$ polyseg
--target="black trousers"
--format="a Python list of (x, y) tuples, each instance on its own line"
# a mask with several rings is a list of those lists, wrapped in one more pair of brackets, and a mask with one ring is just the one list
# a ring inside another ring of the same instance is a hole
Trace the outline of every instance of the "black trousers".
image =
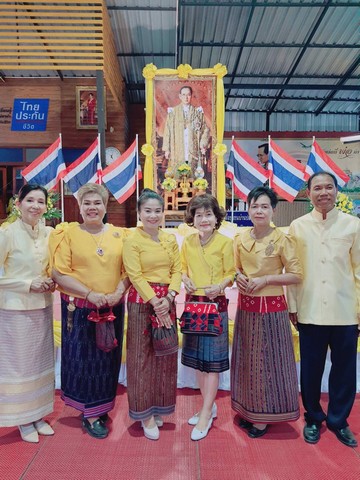
[[(320, 424), (324, 419), (330, 428), (339, 429), (348, 426), (347, 420), (354, 402), (356, 391), (356, 373), (358, 325), (342, 326), (324, 326), (299, 323), (301, 366), (300, 378), (302, 399), (305, 410), (305, 418), (307, 422)], [(325, 414), (320, 404), (321, 383), (328, 347), (331, 351), (331, 368), (329, 378), (329, 401), (327, 414)]]

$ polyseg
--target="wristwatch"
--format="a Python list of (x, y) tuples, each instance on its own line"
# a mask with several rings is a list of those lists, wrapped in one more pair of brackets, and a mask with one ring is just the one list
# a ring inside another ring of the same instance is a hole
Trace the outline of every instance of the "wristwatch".
[(173, 290), (168, 290), (168, 292), (167, 296), (169, 296), (169, 300), (171, 300), (171, 302), (174, 302), (175, 298), (177, 294), (178, 293)]

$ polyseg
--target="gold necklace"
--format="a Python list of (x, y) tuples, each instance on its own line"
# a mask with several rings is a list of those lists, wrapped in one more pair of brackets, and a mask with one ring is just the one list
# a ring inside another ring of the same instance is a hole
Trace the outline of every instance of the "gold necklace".
[(104, 255), (104, 251), (102, 247), (101, 246), (102, 241), (104, 236), (104, 229), (102, 229), (101, 232), (102, 232), (101, 237), (98, 243), (94, 235), (89, 232), (91, 236), (97, 247), (96, 251), (97, 255), (102, 256)]

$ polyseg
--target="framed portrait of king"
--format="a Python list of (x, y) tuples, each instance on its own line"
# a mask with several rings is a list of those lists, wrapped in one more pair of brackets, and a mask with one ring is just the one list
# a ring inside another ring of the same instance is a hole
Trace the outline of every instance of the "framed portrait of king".
[[(179, 182), (184, 176), (188, 178), (191, 184), (197, 180), (201, 183), (205, 183), (207, 192), (217, 195), (218, 191), (218, 175), (223, 165), (223, 151), (218, 144), (223, 138), (223, 121), (224, 117), (222, 76), (226, 73), (226, 68), (220, 65), (207, 69), (193, 69), (188, 65), (181, 65), (176, 69), (158, 69), (151, 64), (144, 68), (143, 74), (146, 79), (146, 142), (141, 151), (146, 155), (144, 185), (157, 190), (161, 195), (164, 191), (164, 180), (169, 179), (174, 182)], [(219, 152), (222, 165), (219, 170)], [(219, 89), (219, 80), (221, 84)]]

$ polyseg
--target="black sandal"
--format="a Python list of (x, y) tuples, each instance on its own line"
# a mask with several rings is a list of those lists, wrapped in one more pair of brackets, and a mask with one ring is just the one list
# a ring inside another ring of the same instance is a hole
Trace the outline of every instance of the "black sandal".
[(93, 437), (99, 439), (103, 439), (107, 437), (109, 432), (108, 428), (104, 425), (100, 419), (99, 419), (95, 421), (91, 424), (88, 419), (84, 418), (83, 417), (82, 424), (87, 433)]

